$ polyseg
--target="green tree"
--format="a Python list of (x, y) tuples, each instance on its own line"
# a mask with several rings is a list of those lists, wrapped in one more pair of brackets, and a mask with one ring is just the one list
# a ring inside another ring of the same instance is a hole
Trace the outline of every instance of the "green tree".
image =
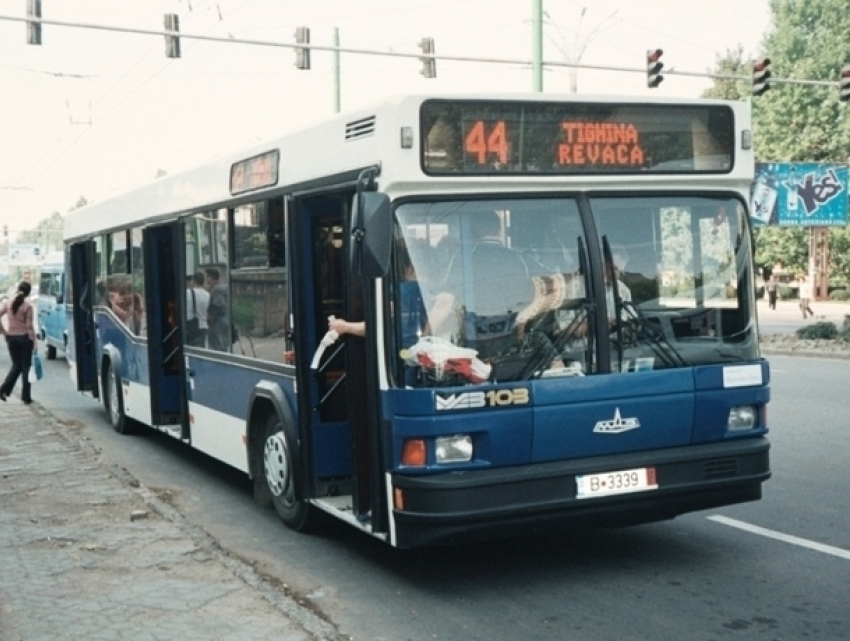
[(749, 76), (751, 68), (751, 60), (745, 60), (742, 46), (738, 45), (735, 50), (727, 50), (724, 56), (717, 55), (715, 69), (709, 71), (712, 75), (725, 77), (714, 77), (714, 85), (703, 92), (702, 97), (707, 98), (734, 100), (741, 100), (747, 98), (751, 92), (751, 83), (747, 80), (733, 79), (737, 76)]
[(762, 269), (771, 269), (777, 264), (794, 273), (807, 272), (809, 234), (807, 228), (793, 227), (770, 227), (757, 227), (754, 232), (755, 240), (755, 264)]

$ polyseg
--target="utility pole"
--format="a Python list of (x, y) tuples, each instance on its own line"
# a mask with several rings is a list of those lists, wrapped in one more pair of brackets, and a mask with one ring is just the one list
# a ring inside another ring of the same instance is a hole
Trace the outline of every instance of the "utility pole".
[(532, 0), (532, 58), (533, 92), (543, 92), (543, 0)]
[(334, 112), (338, 114), (341, 110), (341, 79), (340, 56), (340, 43), (339, 28), (334, 28), (334, 45), (335, 49), (334, 54)]

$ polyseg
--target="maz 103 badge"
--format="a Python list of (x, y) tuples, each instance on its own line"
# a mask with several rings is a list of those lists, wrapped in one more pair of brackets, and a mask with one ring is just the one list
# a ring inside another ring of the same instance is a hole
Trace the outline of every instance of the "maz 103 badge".
[(496, 389), (484, 391), (473, 391), (458, 393), (435, 393), (435, 411), (447, 411), (489, 408), (502, 408), (530, 404), (530, 393), (528, 388), (514, 388), (512, 389)]

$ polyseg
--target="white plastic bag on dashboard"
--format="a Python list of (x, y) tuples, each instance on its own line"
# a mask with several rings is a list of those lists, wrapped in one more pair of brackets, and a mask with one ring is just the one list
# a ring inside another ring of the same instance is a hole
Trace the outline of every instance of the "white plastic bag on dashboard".
[(434, 336), (421, 337), (416, 344), (406, 350), (405, 361), (408, 365), (418, 366), (430, 372), (438, 380), (443, 379), (446, 375), (454, 374), (466, 381), (477, 384), (483, 383), (489, 380), (491, 372), (491, 366), (477, 358), (477, 350), (458, 346), (447, 340)]

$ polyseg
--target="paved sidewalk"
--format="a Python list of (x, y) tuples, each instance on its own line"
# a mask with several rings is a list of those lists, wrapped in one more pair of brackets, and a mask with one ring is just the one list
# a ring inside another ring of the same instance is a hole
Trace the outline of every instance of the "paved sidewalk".
[(97, 452), (78, 438), (74, 424), (61, 424), (39, 404), (22, 405), (17, 392), (0, 406), (0, 641), (36, 640), (189, 639), (306, 641), (342, 639), (333, 626), (306, 609), (247, 564), (229, 556), (206, 533), (186, 521), (177, 511), (122, 471), (111, 470), (99, 462)]

